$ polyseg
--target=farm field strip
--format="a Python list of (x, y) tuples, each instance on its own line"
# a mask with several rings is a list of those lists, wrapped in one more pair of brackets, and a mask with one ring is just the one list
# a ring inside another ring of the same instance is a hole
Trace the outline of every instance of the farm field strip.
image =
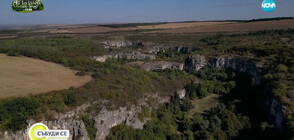
[(15, 57), (7, 56), (4, 54), (0, 54), (0, 98), (24, 96), (32, 94), (37, 94), (60, 90), (67, 89), (71, 87), (79, 87), (83, 85), (91, 80), (91, 76), (83, 76), (83, 77), (75, 75), (75, 71), (65, 67), (58, 64), (30, 58), (26, 57)]

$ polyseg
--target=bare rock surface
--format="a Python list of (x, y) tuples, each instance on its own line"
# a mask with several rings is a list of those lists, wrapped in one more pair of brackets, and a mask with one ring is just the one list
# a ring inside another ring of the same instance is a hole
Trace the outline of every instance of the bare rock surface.
[(137, 46), (143, 46), (143, 42), (139, 41), (130, 41), (116, 40), (113, 40), (109, 41), (104, 41), (103, 44), (105, 44), (105, 48), (113, 47), (118, 48), (124, 47)]
[(142, 54), (139, 52), (133, 52), (129, 53), (123, 53), (113, 54), (101, 56), (95, 56), (91, 58), (93, 59), (100, 62), (104, 62), (107, 60), (105, 59), (112, 58), (120, 59), (135, 60), (154, 60), (156, 58), (155, 55), (149, 54)]
[[(169, 97), (160, 97), (156, 94), (151, 94), (140, 100), (138, 105), (132, 105), (128, 107), (121, 107), (115, 110), (108, 110), (104, 107), (98, 114), (89, 114), (89, 118), (95, 121), (94, 127), (97, 127), (96, 140), (101, 140), (105, 139), (109, 132), (111, 128), (122, 123), (125, 123), (136, 128), (142, 129), (148, 118), (141, 122), (137, 117), (138, 113), (142, 111), (143, 106), (149, 107), (147, 101), (150, 96), (156, 100), (156, 105), (149, 108), (154, 109), (160, 104), (165, 103), (169, 101)], [(67, 112), (62, 113), (58, 113), (54, 115), (53, 120), (44, 120), (39, 122), (47, 125), (49, 129), (54, 130), (60, 129), (63, 130), (70, 130), (70, 136), (69, 140), (89, 140), (88, 134), (84, 122), (79, 117), (84, 113), (86, 109), (90, 106), (96, 105), (96, 103), (91, 104), (87, 103), (77, 108)], [(28, 132), (30, 128), (33, 124), (38, 123), (34, 120), (28, 120), (27, 123), (28, 123), (27, 127), (23, 130), (14, 133), (8, 132), (0, 133), (0, 140), (29, 140)]]
[(261, 78), (262, 67), (257, 65), (257, 64), (249, 60), (244, 59), (240, 58), (230, 57), (210, 57), (206, 58), (206, 57), (199, 55), (195, 55), (197, 56), (190, 56), (190, 57), (186, 59), (184, 69), (191, 72), (192, 71), (198, 71), (205, 66), (215, 68), (227, 68), (232, 69), (237, 71), (246, 73), (255, 78), (257, 84), (260, 82)]
[(176, 62), (168, 61), (155, 61), (153, 62), (146, 62), (142, 64), (139, 65), (141, 68), (147, 71), (158, 70), (170, 69), (173, 70), (183, 70), (184, 66), (184, 65), (185, 64)]

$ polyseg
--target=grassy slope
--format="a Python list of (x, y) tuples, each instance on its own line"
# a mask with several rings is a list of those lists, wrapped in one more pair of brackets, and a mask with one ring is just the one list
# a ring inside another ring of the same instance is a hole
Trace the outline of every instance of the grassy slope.
[(210, 108), (215, 107), (219, 102), (219, 95), (217, 94), (212, 94), (208, 96), (201, 99), (195, 98), (197, 99), (193, 99), (192, 104), (193, 102), (194, 108), (189, 112), (190, 116), (193, 116), (193, 114), (198, 113), (204, 113), (206, 111), (210, 110)]

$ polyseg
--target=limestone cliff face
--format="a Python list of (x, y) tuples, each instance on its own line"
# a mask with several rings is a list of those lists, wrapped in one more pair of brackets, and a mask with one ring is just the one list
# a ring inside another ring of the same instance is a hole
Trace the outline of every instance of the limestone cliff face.
[(135, 128), (142, 129), (144, 124), (146, 123), (147, 119), (143, 122), (140, 121), (137, 116), (142, 110), (143, 106), (147, 107), (149, 106), (147, 102), (148, 97), (153, 97), (156, 101), (155, 105), (152, 107), (155, 108), (160, 104), (161, 104), (165, 103), (169, 101), (169, 97), (160, 97), (155, 94), (156, 95), (149, 95), (144, 98), (139, 100), (137, 105), (133, 105), (128, 107), (121, 107), (116, 110), (110, 111), (104, 108), (100, 111), (98, 115), (91, 116), (95, 122), (95, 126), (97, 129), (96, 138), (94, 139), (98, 140), (102, 140), (106, 138), (106, 137), (109, 133), (111, 128), (122, 123), (125, 123)]
[(176, 91), (180, 99), (184, 99), (184, 98), (186, 95), (186, 90), (185, 89), (181, 89)]
[(198, 71), (202, 68), (206, 66), (214, 68), (227, 68), (232, 69), (237, 71), (246, 73), (250, 75), (256, 79), (257, 84), (260, 82), (261, 78), (261, 74), (262, 70), (261, 66), (258, 66), (253, 62), (239, 58), (223, 57), (214, 57), (206, 58), (203, 56), (198, 55), (196, 56), (192, 56), (188, 58), (185, 62), (185, 64), (184, 69), (188, 71)]
[(202, 68), (208, 65), (208, 63), (205, 57), (203, 56), (198, 55), (196, 56), (192, 56), (188, 58), (185, 62), (185, 64), (184, 69), (188, 71), (198, 71)]
[(123, 47), (136, 46), (143, 46), (143, 42), (139, 41), (125, 41), (117, 40), (114, 40), (110, 41), (105, 41), (102, 43), (106, 45), (105, 47), (107, 48), (112, 47), (119, 48)]
[[(102, 140), (106, 138), (110, 131), (110, 128), (122, 123), (126, 123), (126, 124), (134, 127), (135, 128), (140, 128), (142, 129), (147, 119), (142, 123), (137, 117), (138, 113), (142, 111), (142, 106), (148, 106), (147, 100), (149, 96), (153, 98), (157, 101), (154, 107), (158, 106), (158, 105), (169, 101), (169, 98), (156, 96), (158, 94), (152, 94), (138, 101), (138, 105), (134, 105), (127, 107), (121, 107), (115, 110), (110, 111), (104, 108), (97, 114), (93, 114), (89, 113), (89, 118), (95, 121), (94, 127), (97, 127), (96, 140)], [(40, 122), (48, 126), (48, 128), (52, 130), (61, 129), (70, 131), (70, 136), (69, 140), (89, 140), (87, 132), (85, 125), (83, 121), (79, 119), (80, 117), (85, 111), (88, 107), (98, 105), (95, 103), (91, 104), (85, 104), (73, 110), (68, 112), (55, 114), (52, 121), (47, 121), (45, 120)], [(33, 120), (27, 120), (28, 125), (26, 129), (13, 133), (4, 132), (2, 135), (0, 131), (0, 140), (29, 140), (28, 132), (30, 127), (37, 122)]]
[[(99, 140), (103, 140), (108, 134), (111, 128), (115, 126), (125, 122), (125, 123), (134, 127), (135, 128), (143, 128), (144, 123), (137, 119), (137, 113), (142, 109), (140, 108), (133, 107), (129, 110), (127, 110), (127, 107), (123, 107), (113, 111), (109, 111), (104, 108), (99, 114), (94, 116), (90, 114), (90, 119), (93, 119), (95, 121), (95, 125), (94, 125), (97, 129), (96, 138), (94, 139)], [(70, 132), (70, 136), (69, 140), (89, 140), (89, 139), (85, 125), (83, 121), (79, 119), (80, 113), (76, 113), (71, 111), (70, 112), (62, 113), (55, 116), (56, 120), (52, 121), (42, 121), (40, 122), (46, 125), (47, 125), (49, 129), (56, 130), (56, 129), (69, 130)], [(15, 133), (11, 133), (5, 132), (0, 140), (29, 140), (28, 132), (31, 126), (37, 122), (33, 120), (29, 120), (27, 128), (25, 130), (19, 131)]]
[[(63, 130), (69, 130), (70, 132), (70, 136), (69, 140), (89, 140), (85, 126), (83, 121), (79, 120), (79, 114), (83, 112), (83, 110), (89, 106), (89, 104), (85, 104), (71, 111), (64, 113), (55, 114), (53, 118), (55, 119), (51, 121), (47, 121), (45, 120), (39, 122), (48, 126), (49, 129), (54, 130), (60, 129)], [(0, 134), (1, 135), (0, 140), (29, 140), (28, 132), (31, 126), (38, 122), (32, 120), (28, 120), (27, 122), (28, 124), (26, 129), (14, 133), (4, 132), (4, 134)]]
[(285, 130), (286, 118), (285, 116), (286, 112), (286, 107), (282, 105), (282, 103), (276, 98), (272, 97), (266, 94), (269, 93), (264, 91), (263, 94), (265, 98), (262, 105), (263, 105), (263, 107), (266, 111), (270, 121), (273, 122), (280, 131), (284, 131)]
[[(78, 120), (70, 119), (69, 119), (65, 121), (64, 120), (48, 121), (42, 121), (41, 123), (45, 124), (47, 125), (49, 129), (54, 130), (58, 129), (62, 130), (64, 129), (69, 130), (71, 135), (70, 136), (69, 140), (74, 140), (72, 139), (79, 140), (89, 140), (85, 126), (83, 122)], [(6, 132), (2, 135), (4, 136), (0, 138), (2, 140), (29, 140), (29, 139), (28, 133), (30, 126), (31, 126), (36, 123), (38, 123), (30, 119), (28, 127), (25, 130), (16, 132), (17, 133), (10, 133)]]
[(134, 108), (134, 107), (129, 110), (127, 110), (127, 107), (124, 107), (114, 111), (109, 111), (105, 109), (103, 109), (99, 115), (93, 117), (93, 118), (95, 121), (95, 127), (98, 128), (97, 131), (96, 136), (96, 140), (103, 140), (109, 133), (111, 128), (122, 123), (127, 123), (125, 124), (135, 127), (133, 128), (137, 128), (142, 129), (145, 122), (140, 122), (142, 121), (138, 120), (136, 116), (139, 108)]
[(165, 51), (170, 50), (175, 51), (180, 53), (185, 54), (189, 53), (191, 51), (191, 47), (185, 46), (166, 46), (160, 47), (158, 46), (156, 47), (157, 46), (149, 48), (146, 50), (146, 52), (156, 54), (160, 52), (167, 52)]
[(147, 62), (140, 65), (141, 68), (147, 71), (156, 70), (172, 69), (173, 70), (183, 70), (184, 66), (184, 64), (182, 63), (167, 61), (156, 61), (154, 62)]
[(129, 53), (123, 53), (113, 54), (101, 56), (95, 56), (91, 58), (93, 59), (100, 62), (104, 62), (107, 60), (105, 59), (111, 58), (122, 59), (122, 58), (130, 60), (154, 60), (156, 58), (155, 55), (147, 54), (142, 54), (139, 52), (133, 52)]
[[(262, 67), (251, 61), (239, 58), (227, 57), (211, 57), (207, 58), (203, 56), (198, 55), (196, 56), (192, 56), (188, 58), (185, 62), (185, 64), (184, 69), (188, 71), (198, 71), (202, 68), (206, 66), (216, 68), (229, 68), (237, 71), (246, 73), (250, 75), (254, 78), (255, 78), (256, 84), (260, 84), (262, 72)], [(281, 104), (278, 99), (270, 95), (270, 92), (269, 92), (265, 90), (263, 92), (263, 101), (261, 101), (261, 104), (263, 109), (267, 113), (269, 118), (271, 122), (275, 124), (280, 131), (283, 131), (285, 125), (286, 119), (286, 107)]]

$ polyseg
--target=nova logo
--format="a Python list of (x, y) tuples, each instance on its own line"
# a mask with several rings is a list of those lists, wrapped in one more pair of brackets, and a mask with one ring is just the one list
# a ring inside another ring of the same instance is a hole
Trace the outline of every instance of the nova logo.
[(276, 9), (276, 4), (274, 0), (264, 0), (262, 4), (262, 7), (265, 12), (270, 12), (274, 11), (275, 7)]
[(270, 4), (272, 3), (263, 3), (262, 6), (264, 8), (275, 8), (276, 7), (275, 3)]

